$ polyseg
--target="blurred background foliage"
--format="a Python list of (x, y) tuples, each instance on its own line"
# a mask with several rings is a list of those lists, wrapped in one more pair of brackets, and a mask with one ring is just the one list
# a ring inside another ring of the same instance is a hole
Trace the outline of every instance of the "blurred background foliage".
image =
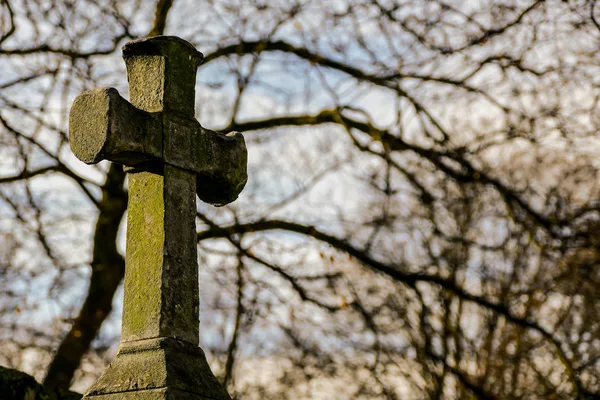
[(158, 34), (178, 35), (194, 44), (206, 56), (197, 78), (197, 117), (206, 128), (243, 132), (249, 149), (249, 183), (237, 202), (219, 209), (199, 202), (197, 218), (201, 301), (201, 343), (215, 372), (235, 399), (600, 399), (600, 242), (599, 185), (600, 7), (595, 0), (201, 0), (0, 0), (0, 364), (31, 373), (51, 387), (84, 391), (113, 357), (119, 338), (126, 202), (126, 176), (119, 165), (86, 166), (75, 159), (68, 148), (68, 112), (75, 95), (86, 89), (111, 85), (127, 97), (127, 82), (119, 48), (128, 40)]

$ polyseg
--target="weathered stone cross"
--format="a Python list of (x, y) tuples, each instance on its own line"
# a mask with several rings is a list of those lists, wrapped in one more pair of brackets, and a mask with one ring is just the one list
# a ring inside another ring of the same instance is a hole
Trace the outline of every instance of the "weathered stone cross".
[(202, 128), (194, 117), (196, 69), (204, 57), (191, 44), (179, 38), (165, 36), (130, 42), (122, 48), (127, 68), (131, 103), (122, 98), (114, 88), (106, 88), (84, 92), (76, 98), (70, 112), (69, 127), (71, 148), (78, 158), (87, 163), (96, 163), (105, 159), (124, 164), (129, 174), (128, 222), (122, 332), (118, 354), (97, 382), (89, 388), (84, 398), (97, 400), (162, 399), (231, 399), (210, 370), (203, 352), (199, 347), (199, 293), (195, 220), (196, 212), (195, 193), (203, 200), (219, 206), (235, 200), (247, 180), (247, 153), (243, 137), (237, 133), (224, 135)]

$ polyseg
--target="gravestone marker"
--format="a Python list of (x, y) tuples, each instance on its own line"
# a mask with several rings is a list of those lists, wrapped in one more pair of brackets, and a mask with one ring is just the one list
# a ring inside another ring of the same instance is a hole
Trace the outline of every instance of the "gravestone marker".
[(177, 37), (159, 36), (127, 43), (122, 49), (127, 68), (131, 103), (121, 97), (115, 88), (105, 88), (84, 92), (76, 98), (70, 111), (69, 126), (71, 148), (77, 157), (88, 164), (108, 160), (123, 164), (129, 174), (128, 221), (122, 331), (121, 341), (117, 355), (96, 383), (89, 388), (84, 398), (97, 400), (162, 399), (231, 399), (211, 372), (199, 342), (199, 292), (195, 220), (196, 210), (196, 194), (204, 201), (221, 206), (236, 199), (247, 180), (247, 152), (242, 135), (236, 132), (225, 135), (202, 128), (194, 116), (196, 71), (203, 57), (191, 44)]

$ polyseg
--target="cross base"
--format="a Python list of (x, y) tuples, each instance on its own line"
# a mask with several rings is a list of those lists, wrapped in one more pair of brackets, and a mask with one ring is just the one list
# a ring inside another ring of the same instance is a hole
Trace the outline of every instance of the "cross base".
[(95, 396), (91, 397), (86, 396), (84, 399), (102, 400), (162, 400), (166, 399), (173, 400), (206, 400), (214, 398), (209, 398), (196, 394), (174, 389), (160, 388), (162, 389), (155, 389), (131, 392), (114, 393), (112, 394)]
[(231, 400), (210, 369), (203, 351), (198, 347), (190, 343), (172, 338), (163, 337), (122, 343), (116, 356), (98, 380), (88, 390), (83, 399), (97, 400)]

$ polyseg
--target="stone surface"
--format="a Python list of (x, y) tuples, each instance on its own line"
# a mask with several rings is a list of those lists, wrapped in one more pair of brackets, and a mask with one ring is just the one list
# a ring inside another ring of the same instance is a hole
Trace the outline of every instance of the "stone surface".
[(129, 176), (129, 198), (127, 244), (122, 333), (122, 340), (127, 341), (166, 336), (198, 344), (198, 316), (199, 308), (195, 218), (195, 174), (165, 164), (163, 176), (147, 172), (134, 173)]
[(129, 174), (128, 222), (122, 336), (117, 356), (95, 384), (90, 387), (84, 398), (93, 399), (230, 399), (211, 371), (203, 353), (198, 346), (198, 319), (199, 301), (195, 219), (196, 211), (195, 196), (218, 206), (233, 201), (242, 189), (247, 179), (247, 153), (242, 135), (236, 132), (226, 135), (204, 129), (194, 118), (194, 94), (196, 70), (203, 57), (192, 45), (178, 38), (162, 36), (128, 43), (122, 48), (129, 79), (131, 103), (122, 98), (115, 89), (101, 89), (85, 92), (76, 99), (70, 113), (70, 141), (73, 152), (85, 163), (95, 163), (105, 159), (124, 164)]
[(210, 399), (225, 400), (229, 398), (210, 370), (204, 354), (200, 348), (187, 342), (164, 337), (130, 342), (125, 342), (120, 346), (119, 355), (104, 372), (100, 380), (87, 390), (86, 398), (100, 396), (115, 393), (130, 393), (136, 391), (151, 392), (165, 388)]

